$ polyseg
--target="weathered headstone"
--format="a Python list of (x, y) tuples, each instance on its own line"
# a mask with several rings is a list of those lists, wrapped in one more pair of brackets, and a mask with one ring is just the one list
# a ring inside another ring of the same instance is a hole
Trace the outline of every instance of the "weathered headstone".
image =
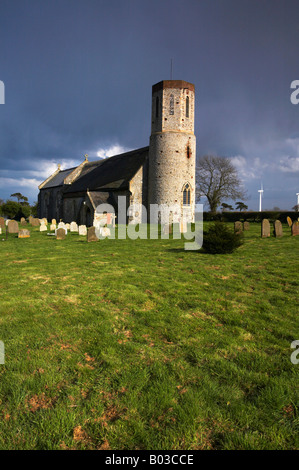
[(89, 242), (98, 241), (98, 237), (96, 235), (95, 230), (96, 232), (96, 227), (92, 226), (93, 227), (89, 227), (87, 233), (87, 241)]
[(32, 225), (32, 219), (33, 221), (34, 217), (30, 215), (28, 219), (30, 225), (31, 223)]
[(66, 222), (65, 227), (67, 230), (70, 230), (70, 225), (71, 224), (67, 223)]
[(56, 225), (57, 223), (56, 219), (52, 219), (51, 223), (52, 225)]
[(71, 222), (70, 227), (70, 232), (78, 232), (78, 226), (76, 222)]
[(270, 223), (268, 219), (264, 219), (262, 220), (261, 229), (261, 237), (263, 238), (270, 237)]
[(5, 221), (3, 217), (0, 217), (0, 227), (4, 228), (5, 226)]
[(18, 222), (14, 220), (10, 220), (8, 223), (7, 227), (8, 229), (8, 233), (14, 234), (19, 232), (19, 229)]
[(8, 226), (8, 222), (9, 223), (11, 219), (7, 219), (5, 222), (5, 225)]
[(56, 224), (53, 224), (53, 222), (50, 226), (50, 231), (55, 231), (56, 229)]
[(275, 237), (279, 237), (283, 236), (282, 224), (281, 224), (280, 220), (275, 220), (274, 225), (274, 235)]
[(102, 227), (101, 230), (101, 234), (103, 237), (107, 237), (111, 235), (111, 232), (109, 228), (107, 227)]
[(18, 238), (29, 238), (30, 236), (30, 231), (26, 229), (21, 229), (18, 234)]
[(243, 226), (241, 221), (238, 221), (234, 222), (234, 232), (237, 233), (242, 233), (243, 231)]
[(248, 221), (244, 221), (243, 225), (243, 229), (244, 231), (248, 231), (250, 228), (250, 223)]
[(288, 216), (287, 217), (287, 222), (290, 228), (291, 226), (292, 228), (292, 223), (293, 223), (291, 218)]
[(59, 240), (64, 240), (66, 235), (65, 229), (63, 228), (58, 228), (56, 232), (56, 239)]
[(31, 225), (34, 227), (38, 227), (40, 224), (40, 222), (38, 218), (32, 218), (31, 221)]
[(26, 226), (27, 224), (27, 222), (23, 217), (20, 222), (21, 224), (21, 226)]
[(86, 236), (87, 234), (87, 230), (86, 225), (80, 225), (78, 229), (79, 231), (79, 235)]
[(296, 236), (299, 235), (299, 221), (295, 221), (292, 225), (291, 231), (292, 235), (292, 236)]

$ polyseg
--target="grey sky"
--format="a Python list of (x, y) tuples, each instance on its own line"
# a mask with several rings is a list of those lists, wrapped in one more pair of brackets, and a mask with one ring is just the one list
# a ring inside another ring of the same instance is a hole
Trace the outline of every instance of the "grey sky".
[(150, 132), (151, 87), (156, 82), (170, 78), (170, 60), (173, 59), (173, 78), (193, 82), (196, 88), (196, 133), (198, 154), (213, 153), (233, 158), (249, 194), (248, 204), (251, 209), (258, 210), (258, 190), (262, 180), (265, 191), (263, 207), (289, 209), (296, 203), (296, 194), (299, 190), (299, 106), (290, 104), (291, 82), (299, 78), (298, 56), (299, 30), (298, 20), (299, 4), (296, 0), (10, 0), (0, 0), (0, 78), (5, 84), (5, 105), (0, 105), (0, 198), (8, 198), (12, 192), (20, 191), (34, 201), (37, 197), (37, 185), (53, 171), (59, 162), (65, 168), (81, 162), (85, 153), (93, 160), (105, 155), (148, 145)]

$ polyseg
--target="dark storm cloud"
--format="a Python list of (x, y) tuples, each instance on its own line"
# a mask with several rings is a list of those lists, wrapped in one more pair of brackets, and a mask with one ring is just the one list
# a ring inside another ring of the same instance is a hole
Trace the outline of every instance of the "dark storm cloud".
[(173, 58), (173, 78), (194, 82), (196, 87), (196, 133), (199, 154), (210, 152), (233, 157), (251, 195), (252, 209), (257, 208), (257, 190), (262, 178), (265, 189), (265, 205), (293, 206), (294, 192), (298, 192), (299, 154), (299, 108), (290, 103), (290, 83), (299, 77), (297, 62), (299, 34), (297, 20), (299, 5), (297, 1), (258, 0), (150, 0), (112, 0), (108, 1), (94, 0), (1, 0), (0, 5), (0, 78), (5, 84), (6, 104), (0, 106), (0, 167), (1, 197), (8, 197), (11, 191), (18, 190), (17, 182), (21, 177), (30, 198), (36, 197), (37, 186), (60, 161), (67, 167), (81, 161), (86, 152), (95, 160), (99, 150), (105, 151), (111, 147), (129, 149), (148, 145), (150, 126), (151, 86), (158, 81), (170, 78), (170, 59)]

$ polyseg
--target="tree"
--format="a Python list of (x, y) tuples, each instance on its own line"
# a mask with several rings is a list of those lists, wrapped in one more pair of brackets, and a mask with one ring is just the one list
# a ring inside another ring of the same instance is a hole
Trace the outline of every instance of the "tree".
[(222, 201), (228, 199), (235, 200), (240, 198), (245, 199), (246, 195), (236, 169), (229, 158), (209, 155), (205, 155), (199, 159), (196, 171), (196, 194), (198, 199), (202, 196), (208, 197), (207, 198), (211, 211), (214, 215)]
[(236, 209), (240, 211), (241, 212), (243, 210), (247, 210), (248, 208), (248, 206), (244, 203), (240, 201), (238, 202), (236, 202)]
[(297, 204), (291, 209), (294, 210), (295, 212), (299, 212), (299, 204)]
[(222, 203), (221, 206), (222, 211), (224, 211), (228, 210), (233, 211), (233, 207), (230, 205), (226, 203)]
[(28, 205), (28, 199), (27, 197), (22, 195), (22, 194), (18, 192), (16, 193), (11, 194), (11, 197), (16, 197), (18, 201), (18, 203), (19, 203), (23, 204)]

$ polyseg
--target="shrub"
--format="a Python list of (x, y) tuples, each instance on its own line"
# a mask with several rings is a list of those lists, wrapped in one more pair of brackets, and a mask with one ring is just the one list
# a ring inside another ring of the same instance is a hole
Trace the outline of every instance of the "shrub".
[(243, 244), (243, 234), (239, 234), (235, 233), (227, 227), (224, 223), (220, 222), (216, 222), (209, 227), (208, 231), (203, 233), (203, 248), (205, 252), (214, 254), (218, 253), (219, 254), (231, 253)]

